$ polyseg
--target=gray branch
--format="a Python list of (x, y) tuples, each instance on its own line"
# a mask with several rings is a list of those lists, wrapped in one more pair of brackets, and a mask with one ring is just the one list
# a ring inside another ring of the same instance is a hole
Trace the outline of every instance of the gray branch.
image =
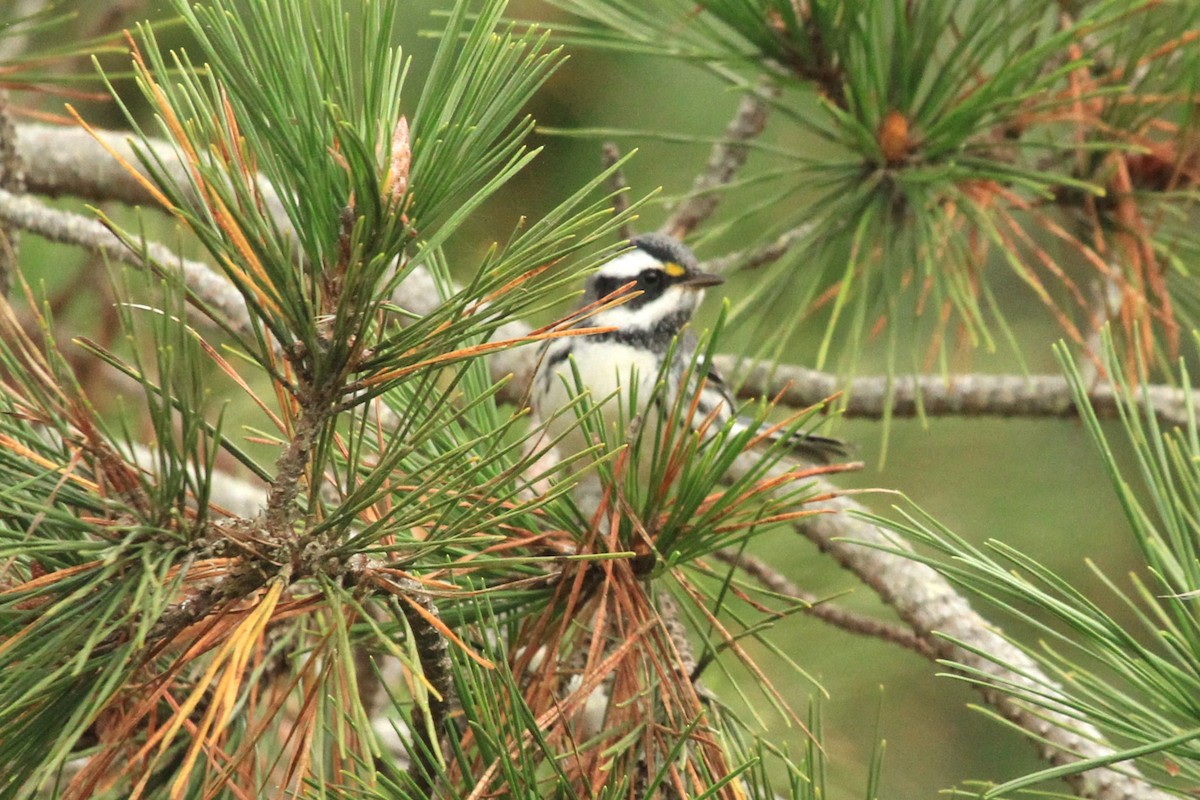
[[(744, 398), (771, 397), (786, 407), (803, 408), (817, 405), (840, 391), (841, 414), (848, 418), (916, 417), (922, 411), (927, 416), (988, 416), (1034, 418), (1071, 418), (1079, 415), (1068, 380), (1058, 375), (998, 375), (972, 374), (944, 377), (938, 375), (861, 377), (845, 382), (831, 374), (791, 365), (756, 365), (746, 373), (737, 393)], [(1185, 391), (1166, 385), (1144, 385), (1134, 392), (1139, 402), (1148, 403), (1159, 423), (1165, 426), (1187, 426), (1191, 411)], [(1120, 390), (1108, 382), (1097, 382), (1087, 391), (1090, 402), (1099, 418), (1116, 418), (1119, 413)], [(726, 374), (735, 374), (739, 363), (733, 356), (716, 356), (716, 367)]]
[[(937, 657), (958, 663), (1001, 686), (1022, 687), (1045, 698), (1060, 690), (1031, 657), (1004, 638), (996, 627), (980, 616), (943, 576), (931, 568), (906, 556), (913, 548), (894, 533), (883, 530), (864, 518), (866, 509), (848, 496), (839, 496), (807, 506), (832, 512), (805, 517), (795, 526), (804, 535), (878, 593), (920, 637), (936, 650)], [(1030, 734), (1043, 758), (1056, 765), (1107, 756), (1115, 752), (1095, 726), (1046, 708), (1034, 708), (997, 689), (980, 686), (986, 701), (1004, 716)], [(1103, 800), (1165, 800), (1173, 796), (1151, 787), (1132, 764), (1125, 762), (1113, 766), (1090, 770), (1067, 779), (1078, 796)], [(836, 487), (818, 479), (815, 492), (837, 492)], [(970, 644), (972, 651), (952, 643), (948, 638)]]
[(756, 269), (779, 260), (794, 246), (810, 236), (813, 230), (813, 225), (806, 223), (786, 231), (766, 245), (752, 250), (733, 252), (704, 261), (699, 265), (703, 271), (723, 274), (734, 271), (744, 271)]
[[(765, 128), (768, 106), (758, 94), (749, 91), (742, 99), (726, 129), (724, 138), (713, 147), (705, 171), (697, 177), (688, 196), (661, 227), (659, 231), (682, 239), (712, 215), (721, 199), (721, 189), (729, 183), (745, 163), (749, 153), (748, 142), (757, 137)], [(764, 88), (763, 93), (772, 93), (774, 89)]]
[[(1012, 376), (962, 375), (947, 381), (940, 376), (893, 377), (890, 416), (913, 417), (921, 407), (926, 415), (1072, 417), (1078, 413), (1066, 382), (1061, 376)], [(154, 202), (147, 192), (83, 130), (29, 123), (17, 126), (17, 152), (26, 167), (28, 191), (54, 196), (73, 195), (87, 199), (142, 203)], [(782, 404), (799, 409), (817, 404), (840, 391), (844, 395), (845, 417), (879, 419), (889, 414), (887, 377), (863, 377), (844, 383), (836, 375), (794, 366), (754, 367), (745, 375), (740, 391), (742, 398), (779, 397)], [(515, 349), (493, 356), (493, 373), (514, 375), (505, 398), (518, 402), (524, 395), (533, 370), (530, 352)], [(397, 290), (396, 302), (417, 314), (430, 313), (438, 295), (429, 276), (418, 270)], [(1181, 425), (1188, 417), (1183, 392), (1167, 386), (1146, 386), (1142, 390), (1161, 422)], [(186, 262), (153, 246), (150, 251), (164, 263), (182, 263), (188, 284), (203, 295), (222, 296), (216, 287), (226, 281), (199, 262)], [(97, 241), (117, 244), (115, 238), (94, 221), (90, 227), (104, 232), (71, 239), (76, 232), (87, 234), (87, 226), (74, 222), (56, 241), (70, 241), (95, 250)], [(1097, 383), (1089, 394), (1100, 417), (1116, 416), (1117, 394), (1109, 384)], [(126, 133), (98, 131), (103, 140), (129, 160), (134, 158)], [(741, 260), (769, 255), (801, 238), (806, 231), (797, 228), (758, 254), (740, 255)], [(239, 326), (246, 315), (241, 300), (230, 287), (225, 309)], [(737, 373), (737, 359), (719, 355), (716, 366), (728, 376)], [(519, 336), (529, 328), (515, 321), (496, 334), (504, 338)], [(173, 151), (167, 143), (154, 144), (153, 150), (165, 157)]]
[[(70, 196), (93, 201), (116, 201), (132, 205), (153, 204), (153, 199), (143, 186), (125, 169), (87, 132), (80, 128), (37, 123), (24, 123), (17, 126), (16, 144), (18, 153), (27, 166), (27, 191), (51, 197)], [(96, 131), (101, 140), (132, 165), (139, 163), (129, 143), (130, 133), (115, 131)], [(163, 142), (157, 146), (165, 157), (175, 153), (168, 143)], [(184, 167), (180, 163), (179, 176), (185, 177)], [(178, 159), (168, 158), (166, 163), (178, 163)]]
[[(10, 111), (9, 93), (0, 88), (0, 189), (20, 194), (24, 188), (24, 168), (16, 147), (16, 131)], [(14, 228), (0, 225), (0, 295), (7, 295), (11, 289), (18, 265), (19, 232)], [(0, 39), (0, 48), (7, 43), (12, 43)]]
[(938, 657), (934, 648), (927, 639), (914, 634), (911, 630), (864, 615), (822, 600), (814, 594), (804, 591), (760, 558), (735, 549), (723, 549), (715, 552), (715, 557), (723, 562), (736, 567), (770, 591), (798, 600), (805, 604), (804, 613), (849, 633), (882, 640), (913, 651), (922, 656), (933, 660)]
[[(146, 174), (132, 144), (132, 133), (94, 129), (95, 136), (84, 130), (40, 123), (23, 123), (16, 127), (16, 151), (26, 166), (26, 190), (32, 193), (52, 197), (69, 196), (92, 201), (115, 201), (131, 205), (157, 205), (156, 200), (136, 177), (109, 152), (114, 153), (145, 178)], [(186, 187), (191, 186), (192, 178), (173, 146), (167, 140), (138, 144), (142, 150), (162, 164), (177, 184)], [(291, 230), (291, 225), (272, 187), (264, 181), (261, 196), (281, 230)]]
[(52, 241), (75, 245), (100, 254), (111, 261), (127, 264), (143, 269), (154, 269), (165, 273), (178, 272), (188, 287), (237, 329), (245, 331), (250, 329), (250, 317), (242, 297), (230, 282), (204, 263), (185, 259), (161, 243), (145, 242), (136, 252), (124, 243), (104, 225), (94, 218), (50, 208), (29, 195), (19, 195), (0, 189), (0, 223), (34, 233)]

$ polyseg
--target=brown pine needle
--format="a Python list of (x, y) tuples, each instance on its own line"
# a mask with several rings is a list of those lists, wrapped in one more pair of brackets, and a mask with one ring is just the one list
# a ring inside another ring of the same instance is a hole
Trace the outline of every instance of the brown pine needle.
[(18, 454), (27, 460), (49, 471), (56, 472), (71, 480), (75, 484), (87, 490), (98, 494), (100, 490), (99, 484), (74, 473), (74, 459), (71, 465), (64, 465), (46, 458), (6, 434), (0, 434), (0, 447), (9, 452)]
[[(0, 597), (11, 594), (40, 589), (46, 586), (52, 585), (68, 577), (100, 567), (105, 562), (97, 560), (58, 570), (26, 581), (18, 585), (0, 590)], [(2, 653), (11, 640), (6, 640), (0, 647), (0, 653)]]
[[(156, 730), (128, 762), (131, 766), (143, 760), (157, 747), (160, 755), (165, 751), (222, 673), (235, 673), (234, 677), (244, 677), (245, 663), (242, 659), (261, 635), (278, 601), (285, 582), (277, 578), (253, 611), (238, 623), (214, 655), (207, 669), (194, 685), (190, 694), (171, 717), (167, 725)], [(208, 737), (200, 736), (195, 738), (172, 786), (171, 797), (176, 799), (185, 790), (201, 746)], [(220, 691), (205, 713), (203, 728), (206, 732), (211, 728), (216, 714), (226, 714), (221, 701)], [(148, 770), (131, 796), (138, 797), (150, 776)], [(212, 741), (222, 732), (219, 728), (212, 735)], [(164, 681), (158, 693), (166, 691), (167, 685)]]
[(218, 352), (206, 339), (193, 329), (188, 328), (201, 347), (217, 367), (233, 381), (267, 416), (280, 431), (286, 435), (287, 431), (282, 421), (274, 411), (253, 390), (234, 368), (232, 364), (222, 357)]
[(244, 684), (251, 653), (259, 641), (282, 593), (285, 583), (284, 579), (276, 578), (257, 606), (235, 630), (215, 656), (209, 668), (197, 683), (195, 689), (168, 726), (161, 752), (174, 737), (180, 724), (186, 721), (220, 670), (221, 674), (213, 691), (213, 696), (190, 747), (171, 787), (170, 800), (180, 800), (186, 793), (191, 774), (203, 746), (214, 746), (225, 730), (236, 706), (238, 689)]
[(66, 109), (72, 118), (104, 149), (122, 166), (139, 185), (165, 209), (172, 212), (176, 211), (175, 207), (157, 187), (135, 167), (131, 164), (104, 140), (82, 117), (71, 104), (66, 104)]
[(742, 647), (737, 637), (730, 632), (716, 615), (709, 610), (701, 592), (690, 582), (682, 570), (675, 569), (672, 573), (678, 583), (692, 600), (695, 607), (704, 617), (726, 646), (758, 681), (764, 692), (771, 696), (790, 721), (798, 726), (810, 740), (817, 742), (811, 731), (789, 705), (786, 700), (758, 665)]

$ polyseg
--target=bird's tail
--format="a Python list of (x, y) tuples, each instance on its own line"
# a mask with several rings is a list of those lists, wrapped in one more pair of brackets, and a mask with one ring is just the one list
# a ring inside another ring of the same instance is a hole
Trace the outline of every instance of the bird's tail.
[[(802, 432), (790, 432), (782, 430), (768, 432), (767, 428), (759, 428), (760, 433), (765, 434), (765, 439), (772, 443), (781, 442), (795, 455), (807, 461), (818, 464), (826, 464), (847, 458), (851, 455), (849, 447), (844, 441), (835, 438)], [(739, 416), (735, 424), (743, 430), (751, 427), (754, 423)]]
[(849, 447), (844, 441), (834, 438), (812, 434), (796, 433), (786, 438), (786, 443), (790, 450), (806, 460), (820, 464), (827, 464), (847, 458), (851, 455)]

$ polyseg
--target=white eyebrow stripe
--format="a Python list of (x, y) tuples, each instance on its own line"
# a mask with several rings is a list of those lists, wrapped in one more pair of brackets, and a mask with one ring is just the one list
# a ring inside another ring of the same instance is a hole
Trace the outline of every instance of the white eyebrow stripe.
[(623, 254), (604, 264), (595, 274), (602, 277), (632, 280), (643, 270), (649, 268), (662, 265), (659, 261), (644, 251), (637, 249)]

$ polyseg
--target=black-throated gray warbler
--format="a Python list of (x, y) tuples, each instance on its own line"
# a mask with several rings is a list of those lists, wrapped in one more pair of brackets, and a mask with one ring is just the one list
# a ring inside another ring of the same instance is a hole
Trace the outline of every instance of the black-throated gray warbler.
[[(622, 304), (602, 306), (576, 327), (612, 327), (612, 331), (555, 339), (546, 348), (532, 388), (532, 400), (539, 417), (546, 421), (552, 434), (563, 436), (560, 446), (567, 454), (582, 451), (587, 443), (574, 425), (576, 415), (560, 412), (573, 402), (580, 388), (588, 392), (594, 404), (606, 403), (611, 397), (635, 398), (635, 408), (623, 410), (627, 419), (643, 411), (661, 374), (666, 380), (665, 397), (671, 403), (696, 356), (697, 339), (684, 329), (703, 298), (705, 289), (723, 283), (722, 277), (700, 271), (695, 254), (678, 240), (661, 234), (646, 234), (631, 239), (632, 248), (602, 265), (587, 282), (583, 305), (593, 304), (631, 283), (635, 294)], [(696, 370), (706, 375), (697, 400), (693, 425), (707, 424), (710, 431), (720, 430), (737, 410), (732, 396), (719, 375), (710, 366)], [(786, 445), (802, 459), (822, 463), (847, 453), (839, 440), (808, 434), (789, 435)], [(733, 432), (744, 431), (751, 423), (739, 417), (732, 424)], [(669, 369), (662, 369), (668, 356), (672, 359)]]

